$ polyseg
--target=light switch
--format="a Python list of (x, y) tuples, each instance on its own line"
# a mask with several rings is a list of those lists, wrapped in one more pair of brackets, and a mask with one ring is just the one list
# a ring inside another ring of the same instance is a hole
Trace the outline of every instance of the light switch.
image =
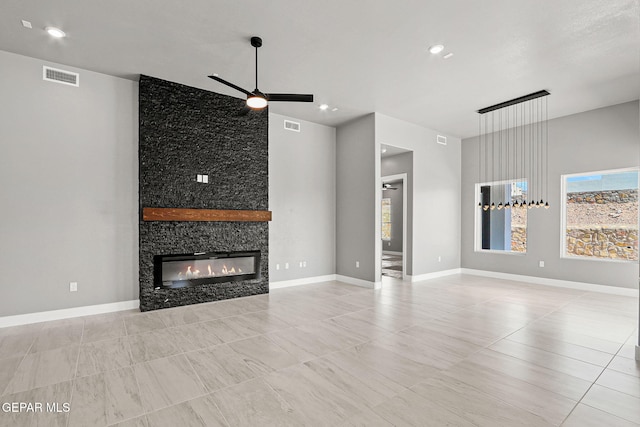
[(203, 182), (203, 176), (200, 174), (198, 174), (197, 177), (197, 182)]
[(209, 182), (208, 179), (208, 175), (202, 175), (202, 181), (203, 183), (207, 183)]

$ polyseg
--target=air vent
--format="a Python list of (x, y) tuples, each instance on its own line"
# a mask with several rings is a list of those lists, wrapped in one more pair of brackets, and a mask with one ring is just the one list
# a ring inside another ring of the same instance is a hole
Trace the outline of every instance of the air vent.
[(74, 86), (79, 87), (79, 74), (46, 66), (43, 66), (43, 80), (53, 82)]
[(435, 141), (439, 144), (443, 145), (447, 145), (447, 136), (437, 135), (437, 140)]
[(284, 120), (284, 128), (291, 131), (300, 132), (300, 123), (291, 121), (289, 120)]

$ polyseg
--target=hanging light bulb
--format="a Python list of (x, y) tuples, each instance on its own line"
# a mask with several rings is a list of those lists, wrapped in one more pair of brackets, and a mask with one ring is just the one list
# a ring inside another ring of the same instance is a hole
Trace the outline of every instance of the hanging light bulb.
[(529, 202), (528, 207), (528, 209), (532, 209), (534, 205), (533, 206), (533, 202)]
[(497, 207), (498, 210), (500, 210), (504, 207), (503, 206), (502, 202), (500, 202)]
[(540, 203), (538, 202), (536, 202), (535, 205), (536, 208), (539, 208), (540, 207)]
[(486, 204), (481, 208), (485, 211), (487, 211), (489, 209), (489, 205)]
[(508, 202), (507, 202), (504, 207), (505, 209), (509, 209), (511, 208), (511, 204)]
[(490, 208), (492, 210), (494, 210), (496, 207), (494, 202), (492, 202)]
[(545, 209), (549, 209), (549, 207), (550, 207), (548, 202), (546, 202), (544, 207)]

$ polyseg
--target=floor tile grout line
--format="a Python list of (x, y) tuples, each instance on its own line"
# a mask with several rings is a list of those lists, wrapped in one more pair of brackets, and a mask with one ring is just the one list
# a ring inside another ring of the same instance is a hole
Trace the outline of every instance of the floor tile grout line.
[[(602, 375), (609, 367), (612, 361), (614, 360), (615, 356), (611, 358), (611, 359), (607, 365), (603, 368), (601, 372), (598, 376), (591, 384), (572, 409), (560, 425), (564, 424), (570, 415), (574, 412), (578, 405), (582, 403), (583, 400), (589, 392), (597, 382)], [(594, 408), (614, 416), (618, 416), (607, 411), (603, 411), (602, 409)], [(628, 336), (627, 340), (632, 336), (635, 332), (633, 332)], [(619, 352), (624, 345), (624, 342), (617, 351)], [(622, 393), (625, 394), (627, 393)], [(589, 406), (591, 405), (586, 405)]]
[[(544, 415), (534, 412), (526, 408), (519, 406), (507, 401), (500, 397), (484, 391), (474, 385), (467, 382), (463, 380), (455, 379), (461, 382), (472, 388), (478, 392), (485, 395), (497, 400), (504, 404), (514, 407), (532, 414), (537, 416), (547, 421)], [(508, 376), (518, 381), (521, 381), (533, 386), (549, 392), (554, 394), (558, 394), (556, 393), (545, 389), (539, 386), (517, 378), (492, 369), (483, 367), (479, 365), (478, 366), (483, 369), (487, 369), (496, 373), (504, 376)], [(573, 401), (575, 400), (562, 395), (558, 395), (568, 400)], [(465, 362), (469, 363), (466, 359), (456, 364), (457, 365)], [(448, 376), (445, 372), (444, 376)], [(576, 406), (577, 404), (580, 402), (576, 402)], [(447, 371), (451, 369), (450, 367)]]
[[(69, 405), (72, 405), (73, 403), (74, 392), (76, 383), (77, 372), (80, 356), (82, 349), (81, 345), (84, 335), (85, 322), (83, 320), (83, 326), (80, 340), (78, 344), (78, 353), (76, 357), (75, 369), (73, 370), (73, 374), (70, 380), (70, 388)], [(68, 427), (70, 422), (71, 417), (71, 413), (69, 412), (66, 418), (66, 426)]]
[[(35, 333), (33, 339), (20, 361), (16, 367), (13, 374), (7, 383), (7, 385), (2, 389), (4, 390), (0, 390), (0, 397), (7, 395), (7, 391), (9, 390), (9, 387), (13, 381), (14, 378), (20, 367), (24, 362), (26, 358), (30, 353), (30, 349), (31, 349), (35, 341), (37, 335)], [(10, 394), (14, 394), (16, 393), (12, 393)]]
[[(534, 349), (543, 352), (573, 360), (594, 366), (594, 367), (603, 368), (603, 366), (587, 361), (560, 353), (520, 342), (519, 341), (511, 340), (507, 337), (500, 340), (506, 340), (510, 342)], [(615, 357), (615, 355), (601, 350), (594, 349), (576, 344), (567, 343), (565, 344), (569, 344), (586, 349), (587, 350), (591, 350), (603, 353), (612, 356), (611, 358)], [(556, 341), (565, 343), (564, 341), (558, 340), (554, 340)]]
[[(182, 404), (186, 402), (206, 396), (210, 394), (203, 386), (204, 393), (198, 394), (198, 395), (163, 406), (149, 410), (146, 409), (143, 401), (142, 400), (142, 391), (139, 384), (139, 381), (134, 369), (134, 373), (134, 377), (136, 378), (136, 383), (139, 389), (141, 399), (141, 403), (143, 408), (143, 415), (146, 416), (150, 414), (164, 409)], [(167, 358), (179, 356), (184, 356), (192, 370), (195, 372), (187, 357), (182, 353), (171, 356), (165, 357)], [(197, 377), (200, 383), (201, 381), (196, 372), (196, 379)], [(155, 360), (159, 360), (161, 359), (153, 359)]]
[[(544, 315), (539, 318), (527, 323), (526, 325), (520, 328), (515, 331), (504, 336), (498, 339), (487, 345), (476, 350), (471, 353), (461, 361), (455, 364), (447, 370), (451, 369), (453, 366), (464, 363), (469, 363), (468, 360), (470, 356), (477, 353), (482, 350), (487, 349), (492, 345), (510, 336), (526, 327), (531, 324), (565, 307), (579, 297), (575, 297), (568, 301), (556, 309)], [(576, 403), (565, 419), (570, 415), (580, 402), (584, 396), (584, 394)], [(501, 375), (505, 375), (513, 378), (519, 380), (519, 379), (510, 375), (494, 370), (497, 374)], [(524, 380), (520, 380), (524, 382), (539, 388), (545, 389), (537, 385)], [(467, 384), (482, 393), (486, 394), (482, 390), (476, 389), (473, 385)], [(494, 396), (493, 397), (505, 403), (510, 404)], [(585, 395), (595, 382), (595, 380), (589, 388), (585, 393)], [(519, 408), (532, 413), (525, 408)], [(564, 396), (569, 400), (575, 400)], [(555, 393), (551, 390), (547, 390), (550, 392)], [(536, 415), (541, 416), (540, 414), (533, 414)], [(605, 367), (601, 372), (604, 372)], [(493, 369), (489, 368), (484, 368), (487, 369)]]

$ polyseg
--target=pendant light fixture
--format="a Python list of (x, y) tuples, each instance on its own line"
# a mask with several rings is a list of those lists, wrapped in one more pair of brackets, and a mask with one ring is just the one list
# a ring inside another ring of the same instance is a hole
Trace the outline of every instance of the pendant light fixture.
[[(478, 110), (479, 118), (478, 182), (483, 182), (490, 186), (489, 197), (483, 200), (481, 195), (478, 207), (484, 210), (497, 210), (516, 208), (529, 209), (542, 207), (549, 210), (548, 191), (548, 145), (549, 141), (548, 122), (548, 91), (542, 90), (530, 94)], [(502, 186), (502, 190), (494, 191), (494, 183), (498, 189)], [(514, 195), (516, 199), (512, 202)]]

